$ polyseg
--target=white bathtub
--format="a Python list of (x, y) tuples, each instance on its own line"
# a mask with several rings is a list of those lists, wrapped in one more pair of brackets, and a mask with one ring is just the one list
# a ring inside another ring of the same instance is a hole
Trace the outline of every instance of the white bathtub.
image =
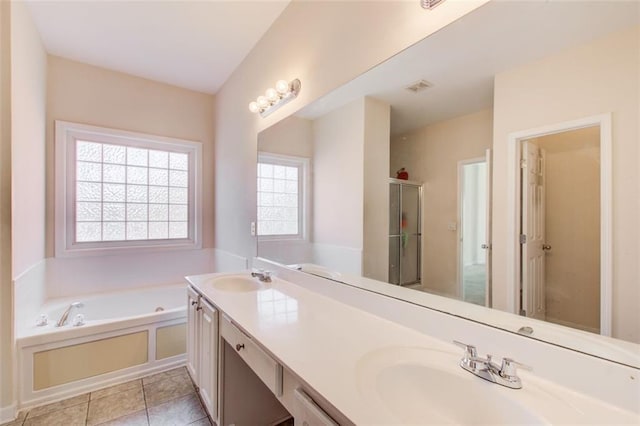
[[(20, 408), (26, 408), (79, 394), (184, 364), (185, 356), (182, 346), (186, 333), (186, 283), (145, 289), (48, 300), (39, 308), (33, 318), (23, 318), (16, 328), (19, 367), (20, 399)], [(82, 308), (73, 308), (65, 325), (59, 328), (56, 324), (71, 302), (82, 302)], [(77, 313), (84, 315), (85, 325), (73, 326), (72, 322)], [(36, 321), (41, 314), (48, 315), (49, 321), (46, 326), (37, 326)]]

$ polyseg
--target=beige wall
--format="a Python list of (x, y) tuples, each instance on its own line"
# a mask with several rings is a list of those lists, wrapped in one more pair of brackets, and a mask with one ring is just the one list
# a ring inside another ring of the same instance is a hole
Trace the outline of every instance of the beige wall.
[[(313, 101), (375, 65), (483, 4), (485, 0), (472, 1), (447, 2), (430, 12), (423, 11), (415, 2), (315, 2), (293, 1), (230, 77), (216, 96), (215, 125), (216, 130), (215, 169), (215, 191), (217, 202), (215, 206), (216, 227), (215, 232), (215, 247), (243, 256), (252, 257), (255, 253), (255, 241), (249, 232), (249, 224), (256, 216), (255, 167), (257, 133)], [(299, 97), (264, 119), (248, 111), (247, 103), (282, 78), (288, 79), (299, 78), (303, 84)], [(227, 184), (231, 179), (235, 185)]]
[(312, 158), (313, 154), (313, 144), (312, 121), (304, 118), (291, 116), (260, 132), (258, 136), (258, 151), (286, 155), (308, 158)]
[(363, 241), (363, 256), (362, 260), (363, 276), (386, 282), (388, 281), (389, 247), (388, 231), (389, 227), (389, 184), (388, 167), (390, 159), (390, 105), (371, 98), (365, 98), (364, 129), (364, 172)]
[(507, 238), (507, 192), (507, 138), (510, 133), (608, 112), (612, 112), (613, 154), (613, 313), (613, 337), (640, 343), (640, 312), (637, 308), (640, 297), (639, 252), (640, 183), (638, 142), (640, 131), (638, 127), (640, 71), (640, 32), (636, 27), (557, 54), (539, 61), (498, 74), (495, 79), (494, 106), (494, 134), (493, 273), (493, 307), (507, 309), (507, 287), (515, 280), (507, 275), (506, 255), (513, 245)]
[(546, 320), (599, 333), (600, 323), (600, 136), (599, 127), (591, 127), (537, 138), (534, 143), (546, 152), (545, 169), (545, 229), (546, 241), (552, 248), (545, 256)]
[[(214, 129), (213, 125), (214, 107), (214, 96), (201, 93), (57, 57), (49, 56), (47, 115), (47, 256), (54, 256), (54, 191), (54, 159), (53, 155), (54, 137), (54, 120), (62, 120), (164, 136), (198, 141), (203, 144), (203, 242), (203, 247), (212, 247), (214, 238), (213, 178), (214, 174)], [(228, 177), (221, 177), (222, 181), (229, 182)]]
[(11, 8), (12, 23), (11, 28), (12, 43), (11, 54), (11, 105), (12, 135), (12, 212), (13, 278), (17, 277), (45, 257), (45, 160), (46, 86), (47, 56), (34, 23), (25, 4), (17, 1)]
[(402, 167), (406, 168), (412, 181), (423, 182), (422, 235), (423, 246), (422, 257), (422, 285), (437, 293), (451, 296), (458, 297), (457, 268), (458, 232), (447, 229), (450, 223), (458, 224), (458, 202), (457, 185), (458, 161), (485, 156), (486, 149), (490, 148), (493, 140), (492, 133), (493, 117), (491, 108), (429, 125), (401, 137), (393, 137), (391, 144), (391, 154), (390, 171), (392, 175)]
[(314, 141), (313, 147), (314, 169), (313, 177), (314, 197), (313, 210), (314, 224), (313, 239), (315, 243), (362, 249), (363, 233), (363, 196), (364, 118), (364, 97), (314, 120), (312, 125)]

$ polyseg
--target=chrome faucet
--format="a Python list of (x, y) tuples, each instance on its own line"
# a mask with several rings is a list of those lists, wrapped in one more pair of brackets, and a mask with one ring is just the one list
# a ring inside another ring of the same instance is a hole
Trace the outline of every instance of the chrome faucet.
[(261, 269), (256, 272), (251, 272), (251, 276), (253, 277), (257, 277), (259, 281), (264, 282), (270, 282), (272, 281), (271, 276), (271, 272), (269, 271), (263, 270)]
[(518, 389), (522, 388), (521, 380), (517, 375), (517, 367), (528, 370), (533, 370), (528, 366), (517, 362), (510, 358), (503, 358), (500, 366), (492, 361), (492, 356), (488, 354), (485, 358), (478, 357), (476, 347), (457, 341), (452, 342), (465, 349), (463, 357), (460, 361), (460, 366), (467, 371), (477, 376), (494, 383), (514, 389)]
[(80, 308), (84, 306), (83, 303), (79, 302), (72, 302), (67, 308), (64, 312), (59, 320), (56, 325), (56, 327), (60, 327), (64, 325), (66, 322), (71, 311), (74, 307), (76, 308)]

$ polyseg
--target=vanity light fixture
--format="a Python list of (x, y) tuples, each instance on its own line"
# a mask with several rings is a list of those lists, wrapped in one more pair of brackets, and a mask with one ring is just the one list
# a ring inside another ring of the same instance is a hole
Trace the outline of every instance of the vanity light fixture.
[(265, 117), (286, 103), (297, 97), (301, 87), (301, 83), (299, 79), (295, 79), (290, 82), (283, 80), (276, 81), (275, 89), (271, 88), (267, 89), (264, 95), (260, 96), (254, 101), (249, 104), (249, 109), (251, 112), (258, 113), (263, 117)]
[(421, 5), (423, 9), (431, 10), (440, 4), (444, 2), (444, 0), (420, 0)]

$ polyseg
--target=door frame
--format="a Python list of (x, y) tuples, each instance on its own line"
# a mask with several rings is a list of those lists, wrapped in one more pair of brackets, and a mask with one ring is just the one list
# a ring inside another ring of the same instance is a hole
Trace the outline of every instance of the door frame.
[[(485, 162), (486, 164), (487, 160), (486, 156), (472, 158), (458, 161), (457, 166), (457, 200), (458, 204), (457, 209), (457, 270), (458, 294), (459, 298), (464, 301), (464, 295), (463, 274), (464, 270), (463, 259), (463, 191), (463, 172), (464, 166), (474, 164)], [(487, 306), (487, 294), (485, 294), (485, 306)], [(486, 240), (488, 240), (490, 236), (486, 236)], [(487, 205), (490, 200), (486, 200)], [(486, 191), (490, 191), (488, 187)], [(487, 287), (485, 282), (485, 289)]]
[(611, 112), (521, 131), (513, 132), (508, 135), (507, 156), (507, 216), (508, 220), (507, 235), (507, 278), (512, 284), (507, 286), (507, 307), (510, 312), (518, 314), (521, 308), (519, 295), (520, 287), (520, 252), (519, 233), (521, 208), (520, 197), (520, 173), (521, 141), (537, 137), (595, 126), (600, 126), (600, 282), (600, 335), (611, 336), (612, 330), (612, 147), (612, 135)]

